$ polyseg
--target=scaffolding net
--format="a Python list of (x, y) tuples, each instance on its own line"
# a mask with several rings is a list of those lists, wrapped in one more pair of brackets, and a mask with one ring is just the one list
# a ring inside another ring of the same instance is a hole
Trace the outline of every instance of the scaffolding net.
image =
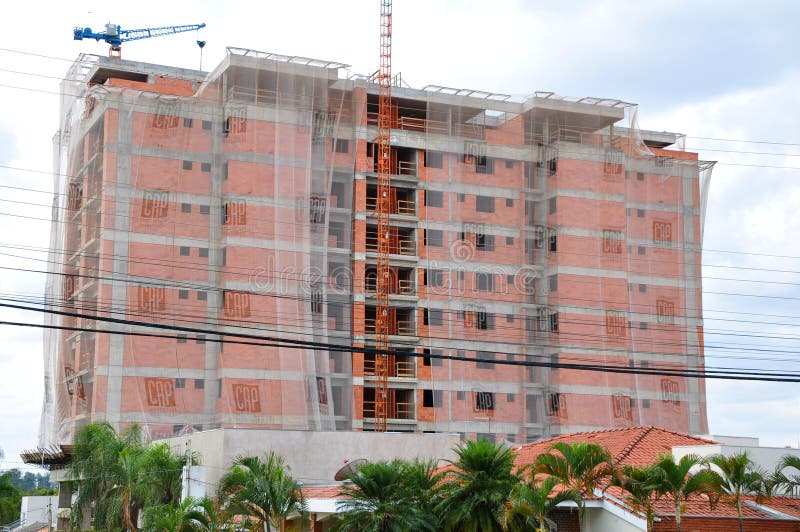
[[(227, 57), (211, 74), (81, 55), (62, 84), (61, 126), (55, 141), (55, 190), (47, 288), (48, 324), (64, 327), (45, 332), (45, 395), (40, 444), (69, 443), (78, 427), (104, 419), (119, 427), (140, 423), (153, 439), (223, 426), (316, 431), (376, 429), (377, 152), (378, 86), (367, 76), (348, 76), (340, 63), (230, 48)], [(683, 150), (680, 135), (639, 130), (633, 104), (596, 98), (570, 99), (539, 92), (525, 98), (433, 86), (417, 89), (393, 87), (390, 237), (390, 332), (388, 431), (445, 431), (519, 443), (579, 430), (652, 424), (688, 432), (707, 431), (703, 381), (669, 374), (703, 369), (700, 257), (705, 198), (712, 165)]]

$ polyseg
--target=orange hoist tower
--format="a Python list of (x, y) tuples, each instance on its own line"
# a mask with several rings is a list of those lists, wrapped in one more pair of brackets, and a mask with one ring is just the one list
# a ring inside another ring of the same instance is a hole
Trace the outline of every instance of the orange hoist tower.
[(389, 262), (390, 252), (391, 172), (391, 130), (392, 110), (391, 87), (391, 44), (392, 22), (392, 0), (381, 0), (380, 35), (380, 66), (378, 74), (379, 94), (378, 135), (375, 143), (378, 149), (377, 165), (378, 169), (377, 206), (378, 233), (376, 315), (376, 347), (375, 372), (377, 383), (375, 394), (375, 414), (374, 431), (386, 432), (389, 414), (389, 391), (388, 387), (389, 365), (389, 356), (385, 353), (389, 348), (389, 338), (392, 314), (389, 308), (389, 295), (391, 283), (391, 274)]

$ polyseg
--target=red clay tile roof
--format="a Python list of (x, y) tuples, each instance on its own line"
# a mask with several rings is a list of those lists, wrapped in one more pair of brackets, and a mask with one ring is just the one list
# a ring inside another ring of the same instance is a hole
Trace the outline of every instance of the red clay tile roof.
[(643, 426), (627, 428), (575, 433), (536, 442), (515, 448), (517, 456), (515, 464), (519, 466), (531, 464), (538, 455), (545, 453), (554, 442), (586, 442), (600, 444), (610, 451), (616, 464), (623, 465), (646, 465), (656, 460), (659, 454), (671, 451), (673, 446), (714, 444), (713, 441), (652, 426)]
[[(715, 444), (713, 441), (652, 426), (637, 427), (577, 433), (532, 443), (514, 448), (516, 454), (515, 465), (520, 466), (531, 464), (539, 454), (546, 453), (552, 444), (559, 441), (570, 443), (575, 442), (588, 442), (600, 444), (609, 450), (618, 465), (646, 465), (656, 460), (659, 454), (669, 451), (675, 446)], [(712, 511), (707, 496), (693, 496), (686, 502), (685, 517), (710, 517), (731, 518), (737, 515), (734, 507), (721, 500)], [(800, 499), (775, 497), (764, 502), (763, 506), (800, 519)], [(338, 498), (339, 486), (305, 486), (301, 489), (307, 498)], [(654, 504), (656, 513), (667, 518), (674, 515), (674, 505), (670, 497), (663, 497)], [(743, 507), (743, 517), (751, 519), (774, 519), (773, 515), (746, 504)], [(618, 500), (624, 501), (624, 494), (619, 488), (610, 486), (607, 493)], [(455, 469), (453, 465), (449, 464), (439, 468), (440, 471)]]
[[(737, 517), (737, 513), (735, 507), (722, 501), (718, 502), (712, 511), (710, 507), (708, 497), (703, 495), (692, 496), (686, 503), (683, 516), (716, 517)], [(665, 496), (658, 500), (654, 505), (654, 510), (657, 515), (661, 515), (670, 516), (674, 515), (674, 503), (671, 497)], [(743, 503), (742, 510), (743, 518), (750, 518), (765, 519), (772, 518), (772, 516)], [(769, 507), (769, 503), (764, 504)]]
[(800, 519), (800, 499), (796, 498), (780, 497), (772, 497), (772, 498), (762, 503), (762, 505), (777, 511), (799, 519)]
[(306, 498), (333, 498), (331, 499), (342, 498), (338, 494), (341, 488), (341, 485), (329, 485), (325, 486), (304, 486), (300, 489)]

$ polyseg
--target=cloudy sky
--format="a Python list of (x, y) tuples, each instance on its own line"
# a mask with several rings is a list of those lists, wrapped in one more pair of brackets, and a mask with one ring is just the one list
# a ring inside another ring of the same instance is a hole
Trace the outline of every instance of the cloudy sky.
[[(800, 5), (791, 1), (734, 2), (674, 1), (666, 2), (598, 1), (395, 1), (394, 66), (413, 87), (434, 84), (522, 95), (541, 89), (572, 96), (610, 97), (640, 104), (639, 118), (642, 128), (687, 133), (687, 147), (699, 151), (703, 159), (719, 161), (712, 180), (706, 223), (704, 263), (707, 355), (716, 366), (800, 369), (794, 361), (800, 346), (800, 244), (795, 237), (800, 231), (800, 90), (800, 38), (796, 29)], [(128, 28), (207, 22), (203, 32), (130, 43), (124, 47), (125, 58), (197, 68), (200, 60), (196, 38), (206, 40), (204, 67), (214, 67), (229, 45), (351, 63), (353, 72), (369, 73), (377, 67), (378, 1), (227, 2), (224, 11), (217, 2), (25, 2), (5, 15), (0, 49), (0, 267), (41, 270), (45, 256), (29, 250), (48, 246), (50, 195), (19, 189), (52, 190), (52, 137), (58, 126), (58, 80), (79, 52), (106, 54), (104, 43), (72, 41), (72, 26), (90, 26), (97, 30), (109, 20)], [(0, 326), (0, 446), (7, 452), (1, 467), (17, 466), (19, 450), (35, 446), (42, 395), (42, 351), (40, 330)], [(760, 436), (763, 444), (780, 446), (800, 444), (800, 386), (734, 382), (708, 383), (709, 420), (712, 433)], [(40, 274), (1, 269), (0, 294), (41, 294), (44, 281)], [(38, 316), (0, 311), (0, 319), (37, 322)]]

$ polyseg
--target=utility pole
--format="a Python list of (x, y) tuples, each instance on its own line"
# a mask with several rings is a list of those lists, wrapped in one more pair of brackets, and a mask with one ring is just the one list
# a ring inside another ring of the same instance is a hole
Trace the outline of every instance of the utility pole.
[(186, 462), (186, 477), (185, 481), (186, 489), (186, 493), (181, 495), (183, 495), (182, 499), (184, 499), (190, 495), (191, 489), (191, 440), (187, 438), (186, 447), (186, 454), (185, 458)]

